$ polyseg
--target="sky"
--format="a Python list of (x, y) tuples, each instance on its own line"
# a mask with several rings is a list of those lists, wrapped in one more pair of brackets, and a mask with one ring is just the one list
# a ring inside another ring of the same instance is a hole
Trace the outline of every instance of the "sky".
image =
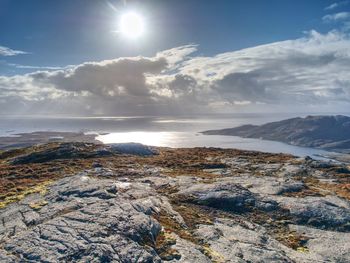
[[(350, 1), (305, 0), (231, 0), (227, 1), (191, 0), (137, 0), (62, 0), (58, 1), (36, 0), (0, 0), (0, 115), (55, 115), (59, 114), (84, 116), (101, 115), (176, 115), (221, 112), (348, 112), (350, 104)], [(144, 30), (136, 37), (130, 37), (121, 26), (121, 19), (129, 13), (137, 14)]]

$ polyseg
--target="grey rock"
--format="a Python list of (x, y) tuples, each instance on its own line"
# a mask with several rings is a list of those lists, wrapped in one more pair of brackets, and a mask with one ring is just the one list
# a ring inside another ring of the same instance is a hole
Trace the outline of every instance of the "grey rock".
[(312, 226), (323, 229), (327, 229), (331, 230), (336, 229), (339, 231), (350, 231), (350, 211), (348, 202), (337, 197), (315, 197), (307, 196), (309, 197), (299, 198), (277, 197), (275, 199), (280, 205), (282, 207), (290, 211), (290, 213), (299, 224), (304, 224)]
[(114, 144), (107, 146), (103, 147), (93, 143), (75, 142), (77, 143), (61, 143), (48, 149), (39, 150), (13, 158), (11, 163), (15, 165), (18, 164), (41, 163), (57, 160), (67, 159), (82, 158), (92, 158), (108, 156), (116, 154), (127, 154), (147, 156), (151, 155), (158, 154), (157, 150), (152, 148), (151, 147), (136, 143), (130, 143)]
[(309, 253), (300, 255), (300, 254), (294, 252), (295, 256), (301, 261), (305, 261), (307, 257), (312, 262), (349, 262), (350, 254), (350, 233), (342, 233), (317, 229), (304, 226), (290, 225), (290, 229), (306, 236), (309, 238), (305, 245), (309, 248)]
[(153, 155), (158, 154), (158, 151), (154, 148), (137, 143), (120, 143), (118, 144), (111, 144), (109, 148), (111, 150), (114, 152), (126, 154), (140, 155), (145, 156)]
[(168, 262), (175, 263), (185, 263), (189, 262), (198, 263), (208, 263), (213, 262), (199, 250), (201, 250), (201, 248), (197, 245), (193, 244), (193, 243), (180, 238), (176, 234), (172, 234), (173, 238), (177, 241), (176, 242), (175, 244), (171, 246), (171, 249), (178, 251), (179, 255), (179, 259), (173, 259)]
[(297, 165), (293, 164), (286, 164), (282, 166), (278, 174), (281, 177), (287, 177), (302, 176), (306, 176), (308, 175), (308, 171), (307, 167), (301, 164)]
[(97, 162), (94, 162), (92, 165), (93, 168), (102, 168), (103, 166), (103, 165)]
[[(38, 211), (31, 211), (30, 207), (25, 204), (32, 200), (27, 198), (18, 204), (10, 205), (1, 212), (0, 219), (4, 222), (0, 237), (7, 240), (0, 255), (4, 258), (3, 262), (11, 262), (13, 256), (5, 256), (9, 254), (16, 255), (17, 260), (49, 262), (65, 261), (74, 262), (82, 261), (87, 262), (99, 262), (103, 261), (112, 262), (156, 262), (160, 260), (155, 251), (149, 246), (143, 246), (144, 243), (154, 243), (157, 236), (161, 229), (160, 224), (150, 216), (135, 208), (136, 200), (130, 200), (118, 194), (117, 186), (113, 180), (100, 180), (79, 176), (75, 176), (60, 180), (51, 186), (45, 198), (47, 204)], [(32, 225), (27, 225), (25, 221), (30, 221)]]
[(275, 240), (269, 237), (263, 228), (256, 225), (250, 225), (250, 228), (239, 225), (228, 219), (218, 219), (214, 225), (200, 225), (196, 234), (205, 240), (205, 242), (209, 244), (211, 253), (215, 255), (219, 258), (220, 262), (293, 262), (293, 260), (286, 255), (285, 251), (289, 251), (289, 248), (285, 247)]
[(250, 211), (254, 207), (264, 210), (269, 211), (273, 210), (277, 208), (277, 202), (263, 198), (254, 194), (247, 189), (237, 184), (230, 182), (215, 182), (211, 184), (198, 183), (192, 186), (185, 188), (181, 190), (177, 193), (180, 197), (185, 198), (192, 202), (207, 206), (237, 213)]
[(223, 183), (235, 183), (240, 185), (245, 188), (249, 189), (249, 191), (253, 193), (258, 194), (265, 196), (270, 195), (280, 195), (284, 193), (291, 192), (297, 192), (305, 188), (304, 183), (287, 177), (278, 177), (258, 176), (244, 175), (242, 176), (230, 177), (219, 180)]
[(225, 184), (220, 183), (206, 184), (201, 184), (199, 183), (197, 184), (182, 190), (178, 192), (178, 196), (183, 196), (193, 201), (193, 202), (221, 209), (232, 211), (240, 211), (248, 209), (249, 206), (253, 206), (255, 203), (255, 196), (248, 190), (236, 184), (229, 183)]
[(13, 255), (12, 255), (1, 249), (0, 250), (0, 262), (13, 263), (18, 262), (18, 259)]
[(98, 157), (99, 155), (95, 148), (97, 144), (89, 143), (80, 143), (62, 143), (56, 146), (52, 147), (48, 149), (40, 150), (40, 149), (36, 151), (16, 157), (10, 162), (13, 164), (20, 164), (37, 163), (41, 163), (56, 160), (64, 159), (85, 158)]

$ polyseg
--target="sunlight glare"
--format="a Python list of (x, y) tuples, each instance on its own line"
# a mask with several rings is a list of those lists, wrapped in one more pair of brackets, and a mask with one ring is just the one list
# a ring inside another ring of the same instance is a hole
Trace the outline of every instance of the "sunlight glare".
[(119, 23), (119, 30), (121, 34), (129, 38), (137, 38), (143, 35), (145, 29), (145, 25), (144, 20), (142, 16), (134, 12), (128, 12), (121, 15)]
[(127, 143), (132, 142), (139, 143), (152, 146), (166, 146), (171, 142), (174, 140), (174, 133), (172, 132), (122, 132), (112, 133), (97, 136), (96, 139), (104, 143), (104, 144), (117, 143)]

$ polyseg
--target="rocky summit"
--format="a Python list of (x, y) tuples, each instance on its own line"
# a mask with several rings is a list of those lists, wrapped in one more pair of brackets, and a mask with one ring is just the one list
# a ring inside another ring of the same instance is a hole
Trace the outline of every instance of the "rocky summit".
[(230, 149), (202, 148), (180, 149), (148, 147), (136, 144), (112, 145), (108, 146), (91, 143), (55, 143), (0, 152), (0, 262), (350, 262), (350, 167), (339, 163), (317, 161), (310, 158), (299, 158), (283, 154), (274, 154)]

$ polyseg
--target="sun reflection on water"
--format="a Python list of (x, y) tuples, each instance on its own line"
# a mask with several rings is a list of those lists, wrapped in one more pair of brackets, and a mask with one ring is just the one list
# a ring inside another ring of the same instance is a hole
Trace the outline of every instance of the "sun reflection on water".
[(124, 143), (135, 142), (151, 146), (183, 148), (194, 147), (209, 147), (232, 148), (278, 153), (289, 153), (298, 156), (311, 156), (315, 159), (325, 159), (321, 156), (326, 156), (327, 152), (322, 150), (302, 147), (295, 146), (273, 141), (267, 141), (258, 139), (242, 138), (235, 136), (226, 136), (214, 135), (208, 136), (193, 132), (149, 132), (135, 131), (137, 132), (116, 132), (107, 134), (99, 135), (95, 138), (105, 144)]
[(115, 143), (127, 143), (132, 142), (139, 143), (152, 146), (170, 146), (171, 142), (175, 140), (176, 135), (172, 132), (117, 132), (115, 133), (111, 133), (97, 136), (96, 139), (106, 144)]

